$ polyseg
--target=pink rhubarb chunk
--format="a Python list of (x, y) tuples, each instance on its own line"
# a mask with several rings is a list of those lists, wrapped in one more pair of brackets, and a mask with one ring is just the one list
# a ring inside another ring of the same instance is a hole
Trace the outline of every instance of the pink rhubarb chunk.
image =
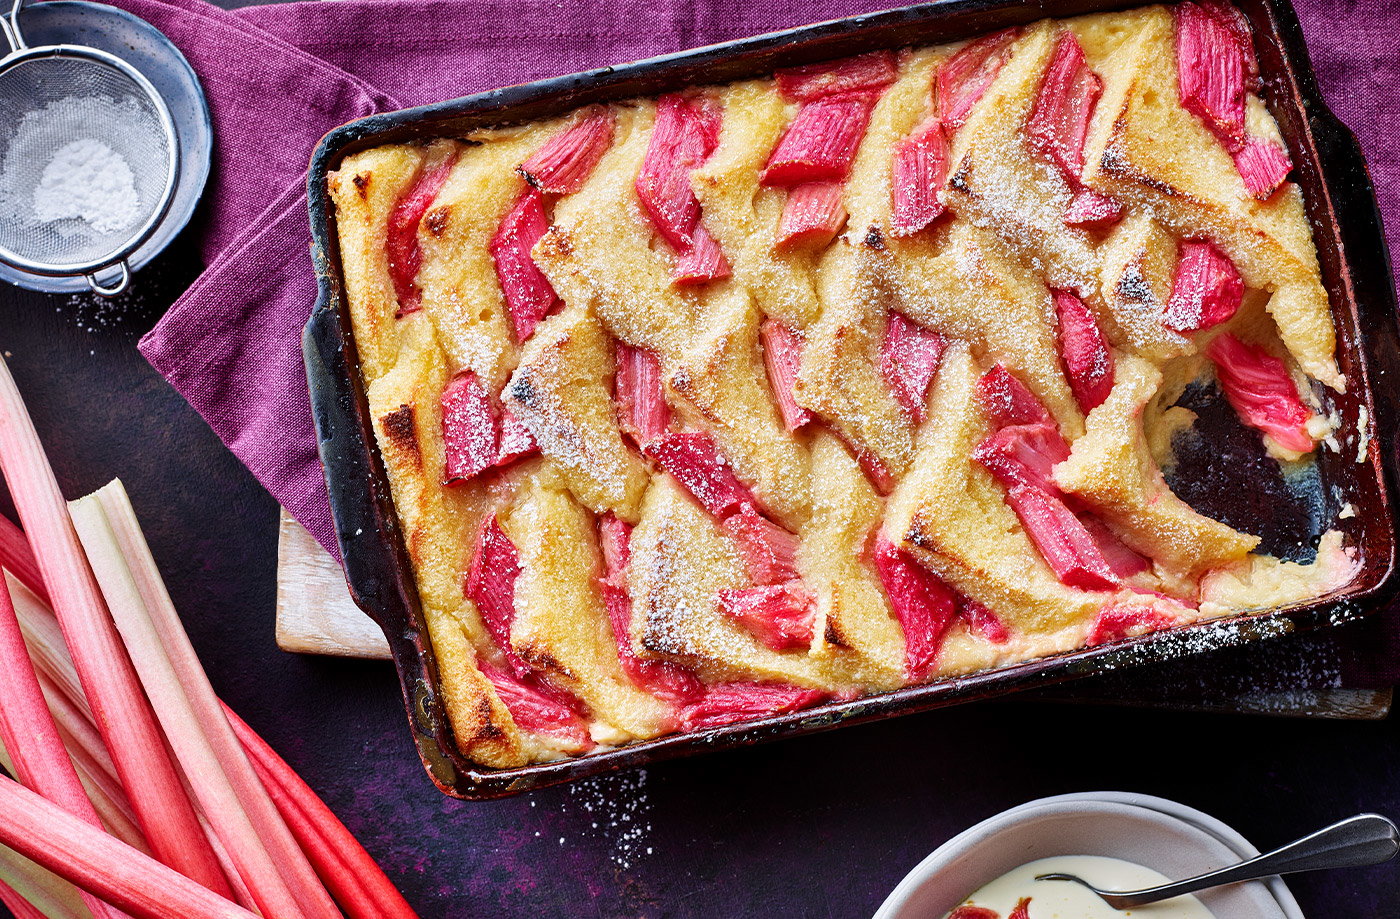
[(1260, 137), (1250, 137), (1242, 149), (1233, 155), (1235, 164), (1251, 196), (1261, 201), (1268, 200), (1284, 182), (1292, 168), (1292, 162), (1285, 150), (1274, 141)]
[(905, 672), (910, 680), (920, 680), (927, 676), (937, 657), (957, 609), (957, 596), (939, 577), (918, 563), (913, 557), (890, 542), (882, 534), (877, 536), (873, 556), (875, 568), (905, 635)]
[(493, 514), (484, 522), (478, 532), (472, 560), (465, 585), (465, 594), (477, 607), (484, 624), (516, 675), (524, 678), (530, 669), (512, 647), (510, 640), (511, 625), (515, 616), (515, 585), (520, 572), (518, 551)]
[(858, 94), (877, 95), (894, 82), (897, 76), (897, 65), (894, 53), (889, 51), (875, 51), (836, 61), (795, 67), (777, 71), (774, 75), (779, 92), (787, 102), (812, 102), (825, 97)]
[(502, 222), (490, 245), (490, 250), (518, 343), (522, 343), (530, 337), (538, 323), (551, 312), (558, 300), (556, 292), (531, 257), (531, 251), (548, 230), (548, 220), (545, 213), (542, 193), (534, 188), (523, 193)]
[(844, 207), (844, 187), (841, 182), (807, 182), (791, 189), (781, 215), (776, 245), (783, 248), (823, 248), (831, 242), (846, 223), (847, 213)]
[(643, 445), (644, 452), (675, 478), (704, 507), (719, 521), (747, 507), (758, 512), (757, 503), (749, 489), (741, 483), (709, 434), (701, 432), (668, 433)]
[(727, 725), (795, 711), (810, 707), (825, 698), (825, 692), (785, 684), (748, 682), (732, 682), (712, 686), (701, 700), (687, 707), (683, 714), (683, 730), (688, 732)]
[(791, 187), (814, 182), (843, 182), (848, 175), (852, 161), (868, 124), (872, 103), (864, 98), (843, 97), (821, 99), (803, 106), (772, 153), (760, 181), (766, 186)]
[(1177, 623), (1174, 618), (1158, 610), (1144, 606), (1125, 606), (1110, 605), (1101, 610), (1096, 618), (1086, 642), (1086, 646), (1093, 646), (1169, 627)]
[(561, 195), (576, 192), (584, 183), (613, 141), (615, 117), (611, 110), (605, 108), (592, 111), (566, 130), (554, 136), (517, 169), (531, 186), (547, 194)]
[(971, 111), (994, 80), (1009, 56), (1010, 46), (1020, 34), (1019, 28), (1010, 28), (979, 39), (968, 44), (939, 66), (935, 79), (939, 121), (949, 136), (964, 125)]
[(1073, 33), (1066, 30), (1059, 38), (1033, 107), (1027, 129), (1030, 147), (1053, 162), (1072, 187), (1082, 187), (1083, 149), (1093, 112), (1103, 88), (1102, 80), (1089, 69), (1082, 47)]
[(794, 432), (813, 421), (812, 413), (798, 404), (794, 395), (801, 355), (801, 341), (795, 332), (785, 325), (767, 317), (759, 328), (768, 380), (785, 427), (787, 431)]
[(1076, 191), (1064, 216), (1064, 223), (1071, 227), (1103, 229), (1116, 223), (1123, 217), (1123, 208), (1117, 201), (1101, 193), (1088, 188), (1081, 188)]
[(1001, 919), (998, 913), (993, 910), (984, 907), (968, 905), (963, 905), (956, 908), (948, 915), (947, 919)]
[(445, 455), (445, 483), (451, 484), (468, 480), (494, 465), (498, 457), (498, 427), (490, 395), (475, 373), (463, 370), (450, 380), (441, 397), (443, 435)]
[(572, 746), (590, 750), (595, 745), (590, 736), (587, 724), (574, 708), (554, 698), (532, 680), (523, 679), (498, 670), (479, 657), (477, 665), (496, 690), (498, 696), (520, 729), (554, 737)]
[(423, 217), (445, 183), (457, 157), (453, 155), (436, 164), (427, 165), (410, 188), (395, 205), (388, 222), (386, 243), (390, 276), (398, 303), (397, 316), (401, 317), (420, 309), (421, 293), (416, 284), (416, 277), (421, 267), (422, 253), (418, 238), (419, 227)]
[(1186, 2), (1174, 6), (1175, 44), (1180, 100), (1183, 107), (1201, 119), (1231, 154), (1238, 151), (1245, 145), (1245, 51), (1236, 35), (1227, 24), (1198, 3)]
[(1205, 351), (1215, 365), (1218, 379), (1226, 397), (1244, 423), (1270, 436), (1279, 446), (1297, 453), (1307, 453), (1313, 449), (1314, 441), (1306, 428), (1314, 413), (1302, 402), (1295, 384), (1283, 362), (1260, 347), (1247, 344), (1228, 334), (1220, 334)]
[(724, 614), (734, 619), (748, 631), (762, 644), (775, 651), (811, 647), (815, 610), (815, 600), (799, 581), (737, 589), (722, 589), (719, 593), (720, 608)]
[(937, 372), (947, 341), (942, 335), (919, 326), (897, 311), (891, 311), (880, 351), (880, 372), (896, 401), (917, 424), (923, 420), (928, 391)]
[(630, 436), (639, 447), (644, 447), (667, 432), (672, 417), (665, 396), (659, 359), (654, 353), (646, 349), (636, 348), (619, 341), (616, 346), (615, 399), (620, 427)]
[(1171, 296), (1162, 323), (1168, 328), (1178, 332), (1192, 332), (1208, 329), (1231, 318), (1241, 305), (1245, 286), (1233, 262), (1209, 240), (1184, 240), (1179, 246), (1179, 257)]
[(1044, 423), (1054, 425), (1054, 419), (1041, 401), (1013, 374), (1003, 365), (998, 363), (985, 373), (977, 383), (978, 401), (996, 426)]
[(719, 244), (702, 225), (697, 224), (689, 247), (681, 251), (673, 275), (673, 282), (678, 286), (695, 285), (730, 277), (731, 268)]
[(658, 100), (657, 117), (635, 186), (639, 200), (658, 232), (677, 253), (679, 258), (674, 277), (677, 284), (701, 283), (728, 276), (730, 268), (718, 244), (700, 223), (700, 206), (690, 184), (690, 173), (709, 157), (718, 143), (721, 115), (717, 106), (705, 97), (671, 93)]
[(937, 196), (947, 180), (949, 150), (946, 138), (937, 120), (931, 120), (895, 146), (892, 165), (892, 232), (897, 236), (911, 235), (928, 227), (947, 210)]
[(1069, 458), (1070, 448), (1056, 425), (1050, 423), (1003, 426), (984, 441), (978, 448), (981, 455), (1001, 457), (1022, 467), (1019, 475), (1031, 484), (1053, 494), (1059, 493), (1053, 477), (1053, 466)]
[(1010, 632), (1000, 618), (984, 605), (968, 597), (961, 597), (957, 614), (966, 622), (970, 629), (994, 644), (1005, 644), (1010, 638)]
[(758, 585), (782, 584), (799, 578), (795, 557), (800, 542), (797, 536), (758, 513), (752, 505), (745, 505), (721, 521), (720, 526), (735, 542), (751, 578)]
[(1057, 290), (1052, 293), (1059, 321), (1058, 334), (1062, 358), (1066, 367), (1070, 386), (1082, 411), (1089, 413), (1104, 401), (1112, 390), (1115, 362), (1107, 342), (1087, 306), (1075, 294)]
[(509, 410), (503, 410), (500, 419), (500, 436), (498, 453), (494, 465), (503, 467), (516, 460), (538, 452), (538, 445), (529, 429)]
[(1076, 515), (1098, 547), (1114, 575), (1123, 580), (1129, 579), (1147, 570), (1151, 564), (1149, 560), (1124, 544), (1102, 520), (1088, 512), (1081, 512)]

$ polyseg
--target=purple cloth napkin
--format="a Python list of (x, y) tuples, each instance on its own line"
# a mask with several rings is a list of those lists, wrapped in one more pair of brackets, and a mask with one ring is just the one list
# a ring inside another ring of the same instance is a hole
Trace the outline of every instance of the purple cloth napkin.
[[(180, 46), (202, 79), (215, 121), (216, 163), (201, 246), (208, 268), (139, 345), (145, 357), (179, 390), (277, 499), (334, 555), (337, 551), (312, 425), (299, 338), (315, 296), (304, 186), (304, 170), (317, 140), (332, 127), (364, 115), (889, 6), (889, 0), (658, 0), (640, 4), (615, 0), (312, 0), (223, 11), (201, 0), (110, 0), (158, 27)], [(1370, 164), (1394, 247), (1400, 236), (1400, 72), (1400, 58), (1393, 53), (1393, 0), (1295, 0), (1324, 94), (1336, 113), (1357, 132)], [(1400, 626), (1385, 630), (1393, 652), (1358, 665), (1370, 683), (1392, 685), (1400, 674)]]

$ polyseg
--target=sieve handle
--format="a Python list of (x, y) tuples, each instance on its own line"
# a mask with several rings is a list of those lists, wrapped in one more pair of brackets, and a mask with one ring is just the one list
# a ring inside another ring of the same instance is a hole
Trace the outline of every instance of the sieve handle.
[(9, 45), (12, 54), (28, 47), (23, 38), (19, 23), (19, 14), (24, 0), (15, 0), (8, 16), (0, 19), (0, 31), (3, 31), (5, 38)]
[(131, 274), (127, 260), (123, 260), (110, 267), (116, 267), (121, 271), (118, 277), (112, 284), (105, 284), (98, 279), (98, 272), (105, 269), (100, 269), (84, 276), (89, 286), (94, 293), (103, 297), (114, 297), (125, 291), (130, 286)]

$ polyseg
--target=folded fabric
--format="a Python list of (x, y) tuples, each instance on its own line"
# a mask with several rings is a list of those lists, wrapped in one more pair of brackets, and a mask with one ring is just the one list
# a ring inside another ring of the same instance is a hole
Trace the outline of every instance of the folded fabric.
[[(332, 553), (338, 552), (316, 451), (299, 337), (315, 298), (304, 187), (306, 163), (319, 137), (341, 123), (378, 111), (448, 99), (477, 91), (886, 7), (889, 0), (661, 0), (640, 4), (603, 0), (348, 0), (295, 2), (224, 11), (201, 0), (112, 0), (167, 33), (190, 59), (210, 98), (217, 148), (201, 248), (208, 268), (139, 345), (144, 355), (176, 387), (277, 499)], [(1298, 0), (1320, 79), (1338, 114), (1360, 133), (1396, 244), (1400, 244), (1400, 105), (1393, 94), (1354, 91), (1400, 83), (1400, 63), (1391, 52), (1389, 0)], [(1400, 674), (1400, 649), (1388, 646), (1385, 654), (1361, 654), (1351, 668), (1372, 683), (1393, 683)], [(1400, 623), (1369, 624), (1368, 646), (1400, 636)]]

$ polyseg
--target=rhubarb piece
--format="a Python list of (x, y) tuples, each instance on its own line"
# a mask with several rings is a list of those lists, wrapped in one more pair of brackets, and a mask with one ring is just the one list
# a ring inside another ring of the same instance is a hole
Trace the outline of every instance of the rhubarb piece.
[(913, 557), (890, 542), (882, 534), (877, 536), (873, 554), (874, 566), (904, 633), (906, 678), (915, 681), (924, 679), (932, 667), (956, 613), (957, 598), (951, 589), (935, 574), (919, 564)]
[(422, 253), (418, 238), (418, 231), (422, 219), (445, 183), (456, 161), (455, 152), (436, 163), (427, 163), (413, 184), (396, 204), (388, 220), (386, 243), (389, 271), (398, 304), (396, 316), (401, 317), (420, 309), (421, 293), (415, 282), (422, 263)]
[(796, 555), (800, 541), (796, 535), (764, 517), (751, 505), (744, 505), (721, 521), (720, 526), (735, 542), (749, 574), (755, 584), (764, 586), (787, 583), (800, 577), (796, 567)]
[(776, 651), (811, 647), (815, 614), (815, 599), (798, 581), (784, 584), (771, 584), (739, 589), (722, 589), (719, 593), (719, 605), (722, 612), (737, 621), (769, 649)]
[(1020, 899), (1015, 907), (1006, 919), (1030, 919), (1029, 912), (1029, 905), (1032, 898), (1027, 897)]
[(1149, 560), (1124, 544), (1102, 520), (1092, 514), (1081, 512), (1076, 515), (1098, 547), (1110, 569), (1119, 579), (1126, 580), (1149, 569), (1151, 565)]
[(1002, 621), (986, 606), (970, 598), (961, 596), (958, 609), (958, 614), (972, 630), (994, 644), (1005, 644), (1010, 639), (1010, 632)]
[(1013, 27), (981, 38), (968, 44), (939, 66), (935, 79), (939, 121), (949, 136), (964, 125), (972, 109), (995, 79), (1009, 56), (1011, 45), (1020, 33), (1020, 29)]
[(519, 728), (523, 730), (554, 737), (572, 746), (590, 750), (594, 745), (587, 724), (576, 710), (553, 697), (554, 693), (546, 691), (537, 682), (497, 670), (483, 659), (478, 658), (477, 665), (492, 684), (498, 696)]
[(764, 186), (791, 187), (814, 182), (844, 182), (869, 120), (872, 104), (864, 98), (823, 98), (803, 106), (772, 153), (761, 178)]
[(1088, 67), (1084, 52), (1073, 32), (1065, 31), (1059, 38), (1044, 76), (1027, 125), (1028, 142), (1032, 149), (1051, 160), (1073, 187), (1080, 187), (1083, 168), (1083, 149), (1093, 112), (1103, 88), (1102, 80)]
[(892, 492), (897, 484), (896, 478), (887, 466), (875, 455), (867, 450), (853, 447), (857, 461), (862, 470), (881, 496), (887, 496)]
[(1284, 182), (1292, 169), (1292, 163), (1286, 151), (1274, 141), (1259, 137), (1250, 137), (1242, 149), (1233, 155), (1235, 165), (1251, 195), (1259, 201), (1268, 200)]
[(503, 409), (500, 418), (500, 431), (499, 446), (492, 466), (503, 467), (516, 460), (538, 452), (538, 445), (529, 429), (508, 409)]
[(1179, 96), (1183, 107), (1202, 120), (1232, 155), (1245, 145), (1245, 50), (1231, 28), (1196, 2), (1184, 2), (1173, 7)]
[(880, 372), (896, 401), (917, 425), (923, 420), (928, 391), (937, 372), (947, 341), (942, 335), (919, 326), (897, 311), (891, 311), (881, 345), (879, 364)]
[(984, 907), (969, 905), (962, 905), (954, 909), (946, 919), (1000, 919), (999, 915), (993, 910)]
[(465, 586), (465, 595), (475, 603), (484, 624), (515, 674), (524, 678), (530, 667), (512, 648), (509, 633), (515, 616), (515, 587), (520, 571), (518, 550), (501, 527), (496, 515), (492, 515), (483, 523), (478, 532)]
[(1185, 240), (1181, 243), (1171, 297), (1163, 316), (1163, 325), (1176, 332), (1192, 332), (1208, 329), (1231, 318), (1241, 305), (1245, 286), (1232, 261), (1211, 242), (1204, 240)]
[(895, 236), (908, 236), (927, 228), (947, 210), (937, 195), (947, 180), (949, 150), (947, 140), (938, 121), (930, 119), (926, 124), (895, 145), (892, 167), (892, 231)]
[(703, 699), (686, 707), (683, 713), (682, 729), (687, 732), (717, 727), (800, 710), (812, 706), (826, 697), (822, 691), (783, 684), (740, 681), (715, 685), (709, 688)]
[(711, 435), (701, 432), (668, 433), (643, 445), (644, 452), (675, 478), (704, 507), (719, 521), (747, 507), (758, 513), (757, 503), (749, 489), (738, 480), (725, 458), (721, 456)]
[(644, 447), (667, 433), (671, 419), (671, 413), (664, 394), (660, 363), (656, 355), (649, 350), (636, 348), (619, 341), (616, 348), (615, 396), (619, 425), (639, 447)]
[(183, 773), (192, 779), (188, 785), (203, 817), (260, 912), (266, 916), (298, 916), (341, 919), (341, 915), (252, 768), (228, 722), (171, 601), (122, 485), (115, 481), (93, 494), (69, 504), (73, 522), (134, 666)]
[(531, 188), (522, 194), (502, 222), (490, 244), (490, 251), (511, 319), (517, 343), (528, 339), (539, 322), (551, 312), (558, 300), (557, 293), (531, 257), (531, 251), (548, 230), (548, 219), (545, 213), (542, 192)]
[(518, 168), (520, 175), (534, 188), (544, 193), (558, 195), (573, 193), (581, 187), (612, 143), (616, 118), (610, 109), (600, 109), (588, 113), (568, 129), (554, 136)]
[(996, 426), (1031, 424), (1054, 424), (1054, 419), (1041, 401), (1013, 374), (999, 362), (985, 373), (977, 383), (978, 401)]
[(29, 538), (92, 712), (144, 834), (157, 858), (218, 895), (233, 894), (169, 754), (164, 739), (72, 527), (64, 499), (7, 366), (0, 359), (0, 467)]
[(785, 101), (809, 103), (826, 97), (858, 94), (877, 95), (894, 82), (897, 76), (897, 64), (893, 51), (875, 51), (836, 61), (782, 69), (774, 74), (779, 92)]
[(1061, 353), (1066, 368), (1071, 389), (1082, 411), (1087, 414), (1103, 402), (1112, 390), (1114, 377), (1114, 358), (1108, 344), (1091, 313), (1082, 301), (1072, 293), (1057, 290), (1052, 293), (1059, 321), (1058, 335)]
[(1315, 444), (1307, 426), (1314, 413), (1302, 402), (1292, 378), (1283, 362), (1260, 347), (1247, 344), (1228, 334), (1221, 334), (1209, 346), (1206, 353), (1215, 364), (1217, 377), (1226, 397), (1243, 422), (1269, 436), (1282, 448), (1297, 453), (1309, 453)]
[(496, 463), (498, 455), (498, 426), (490, 395), (475, 373), (463, 370), (449, 381), (441, 397), (442, 427), (445, 455), (444, 483), (449, 485), (467, 481)]
[(1247, 90), (1254, 88), (1257, 84), (1259, 73), (1257, 58), (1253, 46), (1252, 30), (1242, 11), (1227, 0), (1195, 0), (1201, 8), (1229, 30), (1234, 37), (1242, 53), (1244, 75)]
[(658, 99), (656, 119), (635, 187), (639, 200), (658, 232), (676, 251), (683, 252), (689, 248), (700, 217), (700, 206), (690, 185), (690, 172), (706, 160), (717, 145), (720, 114), (717, 108), (706, 99), (679, 94), (669, 94)]
[(36, 558), (22, 530), (6, 516), (0, 514), (0, 567), (6, 570), (17, 579), (29, 590), (46, 603), (50, 603), (47, 591), (43, 583)]
[(760, 327), (760, 334), (768, 380), (785, 427), (788, 432), (795, 432), (814, 420), (813, 413), (797, 404), (795, 392), (801, 356), (801, 341), (796, 333), (785, 325), (771, 318), (765, 318)]
[(805, 247), (819, 249), (828, 245), (847, 222), (847, 213), (844, 207), (844, 187), (839, 181), (803, 183), (791, 189), (781, 215), (776, 245), (783, 248)]
[(701, 284), (731, 276), (731, 268), (719, 244), (701, 224), (696, 225), (690, 246), (681, 251), (673, 276), (673, 282), (678, 286)]
[(78, 818), (10, 779), (0, 775), (0, 843), (138, 919), (256, 919), (256, 915)]
[(1115, 200), (1101, 193), (1088, 188), (1079, 188), (1075, 193), (1064, 216), (1064, 223), (1068, 226), (1089, 229), (1106, 229), (1122, 219), (1124, 212), (1123, 207)]
[(1070, 448), (1057, 427), (1051, 423), (1003, 426), (977, 447), (979, 457), (995, 455), (1020, 466), (1018, 481), (1025, 481), (1052, 494), (1059, 494), (1053, 475), (1053, 466), (1069, 458)]
[(1169, 627), (1177, 623), (1174, 618), (1158, 610), (1144, 606), (1126, 606), (1110, 605), (1100, 611), (1086, 640), (1086, 646), (1094, 646)]

